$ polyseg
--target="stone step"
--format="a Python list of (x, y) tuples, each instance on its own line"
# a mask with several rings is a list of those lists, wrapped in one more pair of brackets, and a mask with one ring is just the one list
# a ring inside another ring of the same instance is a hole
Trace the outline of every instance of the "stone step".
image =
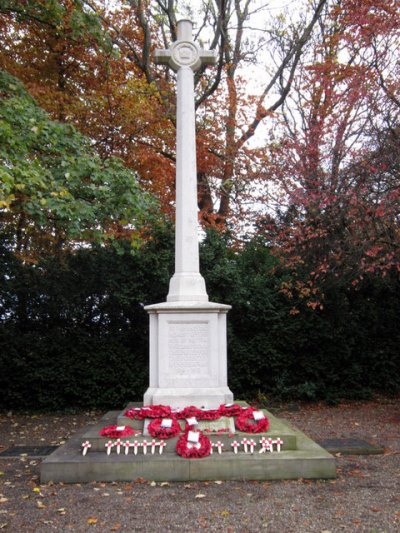
[(251, 480), (313, 478), (335, 478), (335, 461), (325, 453), (318, 454), (313, 450), (250, 455), (242, 453), (236, 455), (231, 452), (226, 452), (220, 455), (214, 454), (204, 459), (184, 459), (174, 454), (129, 456), (121, 455), (108, 455), (98, 452), (90, 452), (84, 457), (80, 454), (57, 450), (52, 456), (51, 462), (48, 458), (43, 461), (41, 471), (41, 484), (49, 481), (70, 483), (100, 481), (132, 481), (141, 478), (151, 481)]
[(108, 413), (96, 426), (81, 431), (64, 445), (43, 460), (41, 467), (41, 482), (45, 483), (50, 481), (71, 483), (99, 481), (130, 481), (141, 478), (151, 481), (236, 480), (301, 479), (335, 478), (335, 460), (331, 455), (299, 431), (292, 428), (283, 421), (271, 416), (271, 427), (278, 426), (281, 435), (294, 433), (296, 449), (279, 452), (246, 454), (242, 451), (235, 455), (232, 451), (225, 451), (221, 454), (216, 453), (203, 459), (184, 459), (177, 455), (171, 441), (162, 455), (158, 454), (153, 455), (140, 453), (136, 457), (133, 453), (117, 455), (114, 450), (109, 456), (103, 451), (89, 450), (86, 456), (82, 456), (81, 445), (87, 435), (113, 420), (112, 414)]

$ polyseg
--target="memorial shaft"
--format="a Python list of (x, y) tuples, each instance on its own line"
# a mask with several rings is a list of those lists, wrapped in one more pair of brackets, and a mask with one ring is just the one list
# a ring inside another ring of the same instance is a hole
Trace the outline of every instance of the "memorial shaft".
[(192, 39), (192, 23), (187, 20), (178, 21), (178, 40), (167, 50), (156, 50), (156, 62), (168, 65), (177, 72), (177, 113), (176, 156), (176, 216), (175, 239), (175, 275), (171, 278), (167, 301), (209, 301), (204, 280), (200, 273), (199, 264), (197, 187), (194, 86), (194, 72), (204, 63), (215, 63), (215, 56), (213, 52), (201, 50)]

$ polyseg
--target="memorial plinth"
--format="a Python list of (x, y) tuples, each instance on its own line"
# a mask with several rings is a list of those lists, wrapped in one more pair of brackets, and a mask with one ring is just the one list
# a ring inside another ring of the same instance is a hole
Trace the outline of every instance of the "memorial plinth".
[(227, 385), (226, 315), (231, 306), (207, 302), (169, 302), (145, 307), (150, 316), (150, 385), (144, 396), (144, 405), (162, 404), (180, 408), (190, 405), (209, 408), (217, 407), (222, 403), (229, 403), (233, 401), (233, 395)]
[(192, 23), (186, 20), (178, 22), (178, 40), (172, 44), (168, 50), (156, 50), (157, 63), (167, 65), (177, 72), (177, 127), (176, 150), (176, 215), (175, 238), (175, 273), (171, 279), (166, 302), (145, 307), (150, 316), (150, 383), (144, 398), (144, 405), (161, 404), (182, 407), (189, 405), (209, 408), (233, 401), (233, 395), (227, 385), (226, 315), (231, 306), (209, 302), (204, 280), (199, 271), (198, 226), (194, 88), (194, 72), (203, 64), (214, 64), (216, 59), (213, 52), (201, 50), (192, 39)]

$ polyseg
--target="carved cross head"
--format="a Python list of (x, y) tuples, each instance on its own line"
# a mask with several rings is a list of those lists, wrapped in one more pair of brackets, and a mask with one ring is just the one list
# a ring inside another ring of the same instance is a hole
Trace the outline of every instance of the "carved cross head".
[(189, 67), (194, 71), (198, 70), (202, 64), (215, 64), (217, 59), (215, 52), (212, 50), (203, 50), (192, 40), (192, 25), (191, 21), (185, 20), (178, 21), (178, 40), (171, 44), (168, 50), (155, 50), (155, 62), (158, 64), (164, 64), (169, 65), (175, 72), (182, 68)]

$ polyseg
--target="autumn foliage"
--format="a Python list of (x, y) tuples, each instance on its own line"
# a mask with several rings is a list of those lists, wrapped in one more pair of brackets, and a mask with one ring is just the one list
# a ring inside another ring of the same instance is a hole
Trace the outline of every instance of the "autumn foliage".
[(283, 288), (290, 297), (295, 290), (301, 294), (312, 308), (323, 308), (321, 287), (339, 278), (355, 287), (367, 275), (385, 275), (400, 271), (399, 228), (400, 197), (399, 174), (399, 136), (400, 88), (397, 81), (398, 64), (393, 47), (398, 40), (400, 18), (395, 2), (350, 2), (339, 3), (321, 19), (319, 32), (296, 80), (292, 98), (276, 122), (279, 133), (266, 156), (266, 166), (274, 184), (279, 204), (278, 217), (265, 216), (258, 219), (259, 227), (275, 246), (277, 253), (294, 272), (294, 279)]

